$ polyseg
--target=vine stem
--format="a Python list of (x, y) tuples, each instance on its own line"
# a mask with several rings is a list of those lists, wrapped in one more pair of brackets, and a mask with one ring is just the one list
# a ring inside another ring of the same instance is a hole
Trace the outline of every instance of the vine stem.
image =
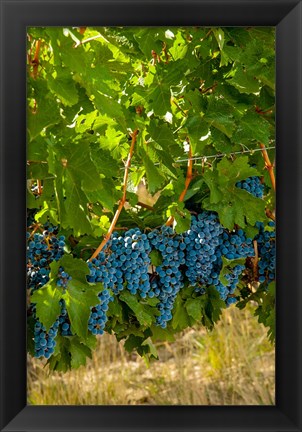
[(38, 191), (38, 195), (41, 196), (42, 194), (42, 185), (41, 180), (38, 179), (37, 181)]
[(255, 254), (255, 256), (253, 260), (253, 272), (254, 276), (257, 276), (258, 274), (258, 263), (259, 259), (258, 250), (258, 245), (257, 240), (254, 240), (253, 243)]
[(74, 48), (77, 48), (82, 45), (91, 41), (101, 38), (107, 43), (109, 43), (109, 42), (102, 34), (98, 34), (98, 35), (90, 37), (81, 41), (80, 41), (74, 45)]
[(260, 146), (262, 150), (262, 154), (265, 162), (265, 166), (269, 173), (271, 182), (272, 184), (273, 190), (276, 191), (275, 176), (274, 171), (274, 167), (272, 163), (271, 165), (271, 162), (267, 152), (266, 148), (264, 144), (260, 143)]
[(128, 176), (129, 172), (129, 169), (131, 165), (131, 161), (133, 154), (134, 147), (136, 142), (138, 133), (138, 129), (135, 129), (132, 135), (131, 145), (128, 156), (125, 166), (124, 178), (123, 183), (123, 193), (122, 197), (119, 202), (119, 204), (108, 231), (103, 240), (93, 254), (89, 260), (90, 261), (98, 256), (98, 255), (103, 249), (109, 240), (112, 233), (114, 229), (126, 201), (127, 185)]
[[(193, 158), (191, 146), (190, 144), (189, 147), (188, 158), (187, 171), (185, 183), (185, 186), (179, 197), (179, 202), (183, 202), (193, 176)], [(173, 224), (174, 218), (173, 216), (170, 216), (165, 225), (167, 226), (171, 226)]]
[(275, 221), (275, 216), (274, 212), (270, 211), (272, 210), (266, 209), (266, 216), (272, 220)]
[(33, 69), (33, 78), (36, 79), (38, 74), (39, 60), (39, 55), (41, 44), (41, 40), (37, 40), (36, 42), (36, 46), (35, 53), (34, 57), (32, 61)]
[(31, 233), (29, 238), (32, 238), (33, 236), (36, 232), (38, 230), (42, 233), (43, 233), (43, 229), (42, 229), (40, 224), (38, 223), (32, 225), (33, 229)]

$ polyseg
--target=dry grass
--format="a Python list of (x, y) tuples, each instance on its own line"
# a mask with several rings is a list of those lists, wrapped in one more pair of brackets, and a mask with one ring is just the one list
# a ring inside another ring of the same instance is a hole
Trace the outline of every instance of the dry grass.
[(225, 311), (222, 320), (212, 333), (208, 333), (203, 329), (191, 329), (178, 336), (177, 341), (173, 343), (164, 343), (158, 346), (160, 360), (152, 362), (149, 368), (139, 356), (126, 354), (122, 345), (117, 343), (114, 337), (107, 334), (100, 338), (98, 348), (87, 366), (65, 374), (51, 373), (44, 367), (41, 361), (30, 359), (28, 367), (28, 400), (30, 404), (45, 405), (130, 405), (137, 404), (160, 405), (271, 405), (275, 403), (275, 351), (266, 338), (266, 331), (256, 320), (248, 310), (242, 311), (232, 307)]

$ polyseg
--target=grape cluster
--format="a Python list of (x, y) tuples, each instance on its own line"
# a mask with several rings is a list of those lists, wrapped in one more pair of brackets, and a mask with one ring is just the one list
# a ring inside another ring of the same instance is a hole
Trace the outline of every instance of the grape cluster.
[(61, 327), (60, 326), (62, 336), (72, 336), (72, 334), (70, 326), (70, 322), (67, 311), (65, 302), (62, 298), (60, 301), (61, 308), (61, 312), (58, 320)]
[(152, 246), (161, 253), (162, 263), (155, 268), (155, 277), (151, 278), (149, 297), (157, 296), (160, 301), (157, 306), (159, 310), (160, 314), (156, 319), (156, 323), (163, 328), (166, 328), (167, 324), (172, 318), (172, 311), (175, 299), (179, 291), (183, 285), (183, 281), (182, 274), (179, 267), (185, 263), (185, 254), (183, 248), (181, 245), (181, 236), (175, 234), (172, 228), (164, 225), (160, 230), (154, 230), (148, 234), (148, 238)]
[(146, 298), (146, 297), (150, 288), (148, 269), (151, 263), (149, 255), (151, 251), (151, 248), (146, 234), (142, 233), (138, 228), (128, 230), (123, 236), (113, 237), (112, 242), (111, 251), (116, 254), (116, 259), (115, 263), (124, 276), (122, 276), (128, 290), (134, 295), (138, 292), (141, 298)]
[(44, 357), (48, 359), (53, 353), (56, 343), (55, 338), (57, 334), (59, 326), (59, 320), (56, 320), (47, 333), (45, 327), (41, 322), (37, 320), (34, 326), (34, 335), (35, 353), (35, 357), (39, 358), (40, 357)]
[(260, 178), (256, 176), (252, 176), (254, 177), (250, 177), (245, 180), (237, 182), (236, 185), (238, 188), (243, 189), (250, 193), (254, 196), (260, 198), (262, 198), (264, 193), (264, 186), (261, 182)]
[(211, 275), (210, 283), (215, 286), (220, 295), (221, 299), (225, 300), (228, 305), (235, 302), (234, 297), (228, 297), (233, 294), (239, 281), (239, 277), (245, 268), (245, 265), (237, 265), (231, 269), (229, 273), (225, 276), (229, 283), (225, 285), (218, 279), (223, 265), (222, 256), (229, 260), (244, 258), (254, 256), (254, 250), (251, 238), (247, 238), (243, 230), (239, 228), (239, 230), (231, 232), (224, 230), (219, 238), (219, 245), (215, 252), (217, 258), (214, 267), (214, 271)]
[(258, 245), (259, 260), (258, 264), (259, 272), (259, 283), (268, 283), (275, 279), (275, 258), (276, 254), (275, 243), (275, 224), (272, 220), (268, 224), (271, 230), (265, 230), (263, 223), (258, 223), (256, 224), (259, 229), (259, 233), (256, 238)]
[[(91, 308), (88, 324), (89, 331), (95, 335), (103, 334), (106, 323), (109, 302), (113, 300), (111, 293), (117, 295), (124, 289), (143, 299), (157, 297), (159, 314), (156, 318), (156, 324), (164, 329), (172, 318), (172, 311), (177, 294), (184, 287), (186, 279), (194, 288), (196, 293), (203, 294), (208, 286), (214, 286), (222, 299), (228, 306), (236, 302), (235, 290), (246, 265), (239, 263), (228, 267), (224, 275), (224, 281), (219, 280), (224, 263), (223, 257), (230, 261), (242, 258), (253, 257), (255, 253), (252, 239), (247, 237), (243, 229), (236, 229), (230, 232), (221, 226), (216, 213), (204, 211), (196, 216), (192, 216), (190, 229), (181, 234), (176, 234), (172, 227), (164, 226), (146, 233), (135, 227), (122, 234), (115, 232), (97, 258), (88, 263), (90, 273), (86, 280), (91, 283), (101, 282), (104, 288), (98, 295), (99, 303)], [(65, 240), (64, 236), (57, 237), (57, 229), (48, 224), (42, 233), (28, 234), (28, 265), (29, 287), (35, 290), (49, 281), (50, 262), (59, 260), (64, 252)], [(37, 319), (35, 326), (35, 356), (49, 358), (54, 349), (56, 336), (58, 331), (64, 336), (72, 336), (65, 300), (60, 300), (61, 313), (47, 334), (44, 326)], [(270, 221), (266, 230), (261, 222), (256, 224), (259, 232), (255, 238), (258, 244), (259, 258), (259, 283), (268, 283), (275, 278), (275, 238), (274, 223)], [(251, 177), (235, 185), (259, 197), (263, 196), (263, 186), (258, 177)], [(65, 290), (72, 277), (60, 266), (58, 274), (57, 285)], [(159, 264), (153, 265), (151, 257), (154, 250), (158, 253)], [(35, 317), (35, 305), (32, 305), (32, 312)]]
[(58, 275), (57, 286), (61, 287), (65, 290), (67, 288), (68, 280), (69, 282), (72, 278), (68, 273), (64, 271), (63, 267), (60, 267), (58, 273)]
[(27, 234), (28, 243), (27, 250), (27, 265), (28, 287), (34, 290), (39, 288), (47, 283), (49, 279), (50, 265), (52, 261), (58, 261), (62, 256), (64, 252), (65, 240), (64, 236), (56, 237), (57, 230), (56, 228), (48, 224), (44, 226), (43, 233), (34, 233), (32, 236), (28, 231)]
[(113, 300), (113, 298), (110, 294), (109, 289), (104, 289), (98, 296), (100, 301), (99, 304), (92, 308), (91, 307), (91, 312), (88, 323), (88, 329), (95, 335), (99, 335), (103, 334), (106, 322), (107, 322), (107, 316), (106, 312), (108, 311), (108, 306), (109, 302)]
[(197, 218), (193, 215), (190, 229), (184, 233), (183, 237), (184, 243), (186, 246), (186, 256), (185, 263), (187, 269), (185, 273), (191, 285), (194, 286), (199, 285), (199, 286), (211, 284), (212, 281), (210, 276), (214, 268), (214, 264), (217, 260), (216, 249), (219, 244), (219, 238), (223, 231), (222, 227), (219, 223), (215, 214), (208, 212), (202, 212)]
[(115, 252), (111, 252), (112, 239), (117, 237), (114, 233), (111, 240), (106, 244), (106, 249), (100, 252), (97, 258), (95, 258), (91, 261), (88, 262), (90, 273), (87, 277), (87, 281), (91, 283), (96, 283), (101, 282), (106, 289), (110, 289), (116, 294), (124, 289), (123, 282), (124, 284), (122, 268), (120, 270), (120, 262), (117, 262), (117, 256)]

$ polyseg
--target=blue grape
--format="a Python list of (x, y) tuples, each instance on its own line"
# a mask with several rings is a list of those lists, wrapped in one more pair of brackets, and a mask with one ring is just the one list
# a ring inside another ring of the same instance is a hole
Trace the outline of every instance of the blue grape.
[(53, 354), (56, 343), (55, 338), (57, 334), (59, 326), (59, 320), (56, 320), (47, 333), (44, 325), (37, 319), (34, 326), (34, 348), (35, 352), (34, 356), (38, 358), (43, 357), (47, 359)]
[(252, 177), (250, 177), (245, 180), (240, 181), (236, 183), (236, 186), (241, 189), (245, 190), (250, 193), (254, 196), (260, 198), (262, 198), (264, 193), (264, 186), (261, 182), (260, 178), (256, 176)]
[(43, 233), (34, 233), (33, 236), (27, 231), (27, 273), (28, 287), (33, 290), (35, 290), (43, 286), (49, 281), (50, 265), (53, 261), (57, 261), (64, 255), (65, 237), (63, 236), (56, 237), (57, 228), (49, 224), (45, 224)]
[(160, 301), (157, 306), (160, 314), (156, 319), (156, 325), (166, 328), (167, 324), (172, 318), (172, 310), (177, 295), (179, 291), (183, 286), (183, 278), (180, 270), (180, 266), (185, 264), (185, 253), (180, 247), (180, 243), (182, 242), (182, 238), (180, 235), (176, 235), (171, 227), (164, 226), (159, 229), (154, 230), (148, 234), (148, 238), (152, 246), (161, 253), (162, 259), (162, 263), (155, 268), (155, 272), (151, 278), (152, 281), (150, 285), (149, 297), (157, 297)]
[(275, 223), (271, 220), (267, 225), (271, 228), (266, 230), (263, 223), (257, 222), (256, 226), (257, 226), (259, 230), (259, 234), (254, 238), (257, 240), (259, 257), (258, 266), (259, 278), (259, 282), (267, 284), (275, 279), (275, 265), (276, 259), (275, 236)]
[(113, 300), (113, 298), (110, 294), (109, 289), (105, 289), (98, 295), (99, 299), (99, 304), (91, 308), (90, 316), (88, 322), (88, 329), (95, 335), (100, 335), (104, 333), (105, 325), (107, 321), (107, 314), (108, 306), (109, 302)]

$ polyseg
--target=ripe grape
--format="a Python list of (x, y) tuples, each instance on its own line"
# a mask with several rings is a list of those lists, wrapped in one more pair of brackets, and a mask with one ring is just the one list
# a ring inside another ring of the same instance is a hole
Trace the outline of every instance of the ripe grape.
[(155, 271), (151, 277), (151, 290), (149, 293), (149, 297), (157, 296), (160, 301), (157, 306), (161, 314), (156, 319), (156, 324), (166, 329), (167, 324), (172, 318), (172, 311), (175, 299), (179, 291), (183, 286), (183, 278), (179, 267), (185, 263), (185, 253), (180, 247), (180, 242), (182, 241), (182, 237), (175, 234), (172, 228), (167, 226), (164, 226), (159, 229), (154, 230), (148, 234), (148, 238), (152, 246), (161, 253), (162, 261), (160, 265), (156, 266)]
[(245, 190), (250, 193), (254, 196), (260, 198), (262, 198), (264, 193), (264, 186), (261, 182), (260, 178), (256, 176), (252, 176), (254, 177), (250, 177), (245, 180), (240, 181), (236, 183), (236, 186), (241, 189)]
[(99, 304), (91, 308), (91, 312), (88, 323), (88, 329), (95, 335), (100, 335), (104, 333), (105, 325), (107, 321), (107, 314), (108, 306), (109, 302), (113, 300), (108, 289), (104, 289), (98, 296), (100, 301)]
[(275, 262), (276, 258), (275, 237), (275, 224), (272, 220), (268, 224), (268, 229), (264, 229), (264, 224), (259, 222), (255, 225), (259, 228), (259, 234), (254, 238), (257, 240), (258, 246), (259, 261), (258, 262), (259, 282), (267, 284), (275, 279)]
[(42, 357), (49, 358), (53, 354), (56, 343), (55, 338), (57, 334), (59, 325), (59, 320), (56, 320), (47, 333), (44, 325), (37, 319), (34, 326), (34, 335), (35, 357)]
[(49, 224), (45, 224), (43, 233), (35, 233), (32, 235), (27, 231), (27, 238), (28, 242), (27, 249), (27, 273), (28, 287), (35, 290), (41, 287), (47, 283), (49, 279), (50, 267), (51, 262), (59, 260), (64, 254), (65, 238), (64, 236), (57, 237), (57, 228)]

